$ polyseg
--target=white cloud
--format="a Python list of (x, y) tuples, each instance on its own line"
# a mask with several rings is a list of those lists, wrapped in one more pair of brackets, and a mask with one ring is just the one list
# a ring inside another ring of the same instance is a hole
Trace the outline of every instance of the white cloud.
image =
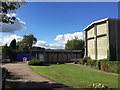
[(37, 42), (34, 46), (46, 47), (47, 43), (48, 42), (42, 41), (37, 41)]
[(6, 14), (6, 16), (11, 17), (15, 17), (16, 15), (16, 13), (8, 13), (10, 14)]
[(63, 49), (65, 47), (63, 45), (56, 43), (51, 43), (50, 45), (49, 43), (49, 48), (54, 49)]
[(43, 41), (37, 41), (37, 43), (33, 46), (45, 47), (43, 48), (50, 49), (60, 49), (64, 48), (64, 46), (60, 44), (56, 43), (52, 43), (48, 44), (47, 42)]
[(19, 31), (26, 30), (26, 23), (23, 21), (19, 19), (21, 18), (17, 18), (16, 15), (17, 17), (16, 12), (16, 10), (11, 10), (13, 11), (8, 11), (8, 14), (6, 14), (8, 17), (16, 17), (16, 18), (16, 20), (13, 20), (14, 24), (12, 24), (2, 23), (2, 31), (0, 31), (0, 32), (9, 33), (14, 33), (15, 31)]
[(62, 33), (61, 35), (57, 35), (57, 36), (54, 40), (59, 42), (60, 43), (64, 44), (65, 43), (64, 39), (64, 35)]
[(2, 39), (0, 37), (0, 45), (2, 45)]
[[(52, 43), (48, 44), (46, 41), (42, 41), (38, 40), (36, 44), (33, 46), (45, 47), (43, 48), (50, 49), (64, 49), (65, 45), (65, 44), (69, 38), (69, 40), (71, 40), (75, 38), (75, 36), (79, 38), (77, 39), (84, 39), (84, 33), (82, 32), (77, 32), (70, 34), (70, 33), (58, 35), (57, 36), (54, 40), (55, 40), (59, 43)], [(0, 38), (0, 44), (2, 41), (2, 45), (7, 43), (9, 45), (11, 41), (12, 41), (15, 37), (16, 41), (21, 41), (23, 37), (19, 36), (15, 34), (11, 35), (8, 35), (3, 37), (3, 39)]]
[(76, 32), (72, 34), (69, 34), (71, 33), (57, 35), (55, 39), (53, 39), (59, 43), (53, 43), (47, 44), (47, 42), (43, 41), (37, 41), (36, 45), (33, 46), (38, 46), (43, 47), (47, 49), (64, 49), (65, 45), (65, 42), (66, 44), (67, 40), (71, 40), (75, 38), (75, 36), (79, 38), (77, 39), (82, 39), (83, 41), (84, 37), (84, 33), (82, 32)]
[(26, 29), (25, 22), (20, 20), (20, 18), (16, 18), (16, 21), (15, 19), (14, 24), (10, 24), (2, 23), (2, 32), (9, 33), (14, 33), (16, 31), (21, 31)]
[[(41, 40), (37, 41), (37, 43), (33, 46), (45, 47), (43, 48), (50, 49), (61, 49), (65, 47), (61, 44), (55, 43), (51, 43), (49, 44), (45, 41), (39, 41)], [(4, 37), (0, 38), (0, 45), (5, 45), (6, 43), (9, 47), (10, 42), (14, 39), (16, 39), (16, 42), (20, 41), (24, 38), (15, 34), (11, 35), (3, 36)]]
[(9, 45), (12, 40), (15, 39), (16, 39), (16, 42), (21, 41), (23, 37), (19, 36), (18, 37), (15, 33), (14, 35), (11, 35), (3, 36), (3, 39), (0, 38), (2, 41), (2, 45), (8, 44)]
[(57, 41), (58, 39), (58, 41), (63, 39), (63, 35), (56, 35), (58, 36), (54, 39)]
[(71, 40), (75, 38), (76, 37), (78, 37), (78, 39), (82, 39), (83, 41), (84, 37), (84, 33), (82, 32), (76, 32), (72, 34), (70, 34), (70, 33), (58, 35), (57, 36), (54, 40), (60, 42), (58, 43), (64, 44), (68, 41), (66, 40)]

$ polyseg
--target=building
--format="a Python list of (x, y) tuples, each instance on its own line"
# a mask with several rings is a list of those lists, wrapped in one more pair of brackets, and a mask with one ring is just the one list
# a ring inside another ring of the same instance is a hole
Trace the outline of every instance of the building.
[(71, 50), (57, 49), (32, 49), (31, 52), (31, 59), (34, 59), (45, 60), (46, 63), (65, 63), (73, 61), (77, 61), (78, 59), (78, 61), (82, 58), (83, 54), (82, 56), (82, 51), (80, 50)]
[(93, 59), (99, 59), (97, 60), (103, 59), (107, 59), (109, 56), (110, 60), (120, 60), (120, 19), (116, 19), (106, 18), (98, 21), (96, 21), (94, 22), (89, 25), (84, 29), (85, 33), (85, 56), (90, 56), (92, 60)]

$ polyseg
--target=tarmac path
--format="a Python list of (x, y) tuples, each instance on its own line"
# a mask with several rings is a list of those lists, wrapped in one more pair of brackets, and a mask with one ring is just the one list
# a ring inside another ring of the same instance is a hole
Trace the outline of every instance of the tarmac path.
[(36, 73), (31, 70), (27, 64), (28, 63), (7, 63), (9, 64), (4, 64), (3, 67), (5, 67), (10, 73), (10, 83), (12, 88), (26, 88), (24, 89), (29, 88), (68, 88), (68, 86), (61, 84), (47, 78)]

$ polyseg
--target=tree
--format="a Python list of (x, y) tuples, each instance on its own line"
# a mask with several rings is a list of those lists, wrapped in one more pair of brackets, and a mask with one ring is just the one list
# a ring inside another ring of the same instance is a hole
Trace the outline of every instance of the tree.
[(17, 43), (18, 51), (24, 53), (29, 53), (34, 43), (35, 45), (37, 43), (37, 39), (31, 34), (29, 35), (24, 35), (22, 41), (21, 41)]
[(10, 58), (11, 61), (16, 61), (17, 57), (16, 48), (16, 41), (17, 40), (13, 39), (10, 44), (8, 48), (8, 45), (7, 44), (4, 46), (2, 46), (2, 59), (9, 58)]
[(9, 56), (11, 60), (16, 61), (17, 57), (16, 48), (16, 41), (17, 40), (13, 39), (10, 44), (9, 46), (9, 50), (10, 50)]
[(5, 46), (2, 46), (2, 59), (9, 58), (10, 49), (9, 48), (6, 43)]
[(5, 2), (3, 1), (2, 3), (0, 0), (0, 5), (3, 7), (0, 7), (0, 12), (3, 14), (0, 14), (0, 18), (1, 16), (0, 21), (0, 22), (5, 23), (9, 23), (14, 24), (14, 20), (17, 18), (13, 17), (9, 17), (5, 14), (9, 13), (7, 12), (11, 10), (15, 10), (19, 8), (21, 7), (19, 6), (26, 4), (26, 2), (25, 1), (21, 2), (7, 2), (9, 1)]
[(17, 40), (13, 39), (10, 44), (9, 47), (10, 48), (12, 49), (16, 49), (16, 41)]
[(65, 49), (68, 50), (80, 50), (84, 51), (84, 40), (77, 39), (79, 38), (77, 37), (74, 38), (76, 39), (70, 40), (69, 39), (65, 45)]

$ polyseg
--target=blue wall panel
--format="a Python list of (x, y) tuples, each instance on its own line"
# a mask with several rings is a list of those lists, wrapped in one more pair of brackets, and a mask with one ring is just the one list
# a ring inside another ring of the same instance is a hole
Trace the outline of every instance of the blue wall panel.
[(17, 54), (17, 61), (23, 61), (23, 58), (26, 57), (28, 62), (30, 59), (31, 54)]

